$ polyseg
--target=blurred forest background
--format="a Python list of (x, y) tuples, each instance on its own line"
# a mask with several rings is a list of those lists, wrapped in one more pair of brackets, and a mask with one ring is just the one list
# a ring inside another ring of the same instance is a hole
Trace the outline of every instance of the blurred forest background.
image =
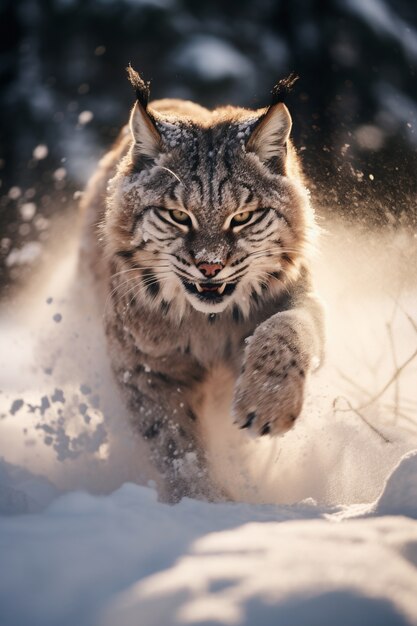
[(19, 276), (19, 269), (41, 253), (43, 242), (49, 238), (51, 215), (75, 210), (73, 198), (81, 191), (98, 161), (125, 122), (134, 98), (124, 70), (129, 62), (152, 82), (152, 98), (171, 96), (193, 99), (208, 107), (228, 103), (252, 107), (266, 106), (273, 83), (293, 71), (301, 77), (287, 101), (294, 120), (293, 138), (302, 158), (319, 211), (337, 213), (349, 219), (363, 219), (374, 224), (398, 223), (415, 220), (417, 192), (417, 2), (411, 0), (0, 0), (0, 82), (1, 124), (0, 147), (0, 250), (4, 275)]

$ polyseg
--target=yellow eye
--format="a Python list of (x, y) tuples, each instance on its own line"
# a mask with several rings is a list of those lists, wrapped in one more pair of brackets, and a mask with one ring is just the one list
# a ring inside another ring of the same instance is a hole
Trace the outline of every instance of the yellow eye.
[(253, 212), (249, 211), (244, 211), (246, 212), (239, 213), (235, 215), (234, 216), (231, 221), (230, 225), (233, 227), (234, 226), (238, 226), (247, 223), (252, 218)]
[(192, 224), (191, 220), (189, 216), (186, 212), (176, 209), (175, 210), (171, 210), (169, 211), (170, 215), (173, 220), (174, 221), (180, 224), (188, 226), (191, 226)]

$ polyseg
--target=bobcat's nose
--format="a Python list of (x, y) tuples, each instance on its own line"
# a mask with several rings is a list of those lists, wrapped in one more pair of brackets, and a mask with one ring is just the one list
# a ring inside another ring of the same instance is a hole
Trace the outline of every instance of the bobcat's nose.
[(210, 263), (202, 262), (197, 265), (197, 268), (203, 273), (205, 277), (213, 277), (217, 275), (224, 267), (225, 266), (221, 263)]

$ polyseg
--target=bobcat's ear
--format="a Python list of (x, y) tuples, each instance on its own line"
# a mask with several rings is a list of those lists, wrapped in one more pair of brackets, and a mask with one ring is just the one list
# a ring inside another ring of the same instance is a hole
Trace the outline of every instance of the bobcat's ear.
[(284, 158), (286, 153), (286, 144), (290, 134), (292, 123), (291, 117), (287, 108), (284, 103), (280, 102), (270, 106), (265, 114), (263, 115), (253, 131), (246, 145), (246, 151), (255, 152), (262, 162), (266, 163), (277, 157)]
[(145, 82), (135, 70), (129, 65), (127, 69), (129, 79), (135, 90), (137, 100), (132, 110), (130, 118), (130, 128), (134, 141), (133, 153), (135, 157), (154, 160), (162, 152), (162, 144), (160, 135), (155, 125), (155, 122), (148, 109), (148, 104), (150, 92), (150, 84)]
[(156, 128), (153, 120), (147, 111), (142, 106), (138, 100), (133, 107), (130, 119), (130, 127), (132, 135), (134, 139), (134, 144), (133, 151), (135, 156), (155, 160), (162, 151), (162, 147), (161, 138)]

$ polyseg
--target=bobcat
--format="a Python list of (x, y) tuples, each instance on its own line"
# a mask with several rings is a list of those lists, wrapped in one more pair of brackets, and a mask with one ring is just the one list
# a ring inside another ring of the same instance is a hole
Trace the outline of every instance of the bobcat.
[(84, 195), (84, 256), (91, 268), (105, 314), (106, 331), (113, 368), (127, 402), (135, 428), (149, 444), (152, 458), (165, 479), (165, 498), (174, 503), (184, 496), (217, 499), (220, 490), (210, 480), (199, 424), (209, 373), (220, 364), (231, 372), (235, 381), (232, 415), (237, 426), (258, 436), (279, 435), (292, 427), (302, 408), (306, 376), (320, 362), (323, 346), (322, 307), (311, 286), (308, 252), (314, 231), (314, 216), (294, 149), (290, 141), (291, 116), (280, 100), (280, 89), (274, 89), (270, 106), (254, 111), (227, 105), (211, 111), (190, 101), (165, 99), (149, 103), (149, 85), (130, 66), (127, 73), (137, 95), (129, 121), (112, 150), (103, 158)]

